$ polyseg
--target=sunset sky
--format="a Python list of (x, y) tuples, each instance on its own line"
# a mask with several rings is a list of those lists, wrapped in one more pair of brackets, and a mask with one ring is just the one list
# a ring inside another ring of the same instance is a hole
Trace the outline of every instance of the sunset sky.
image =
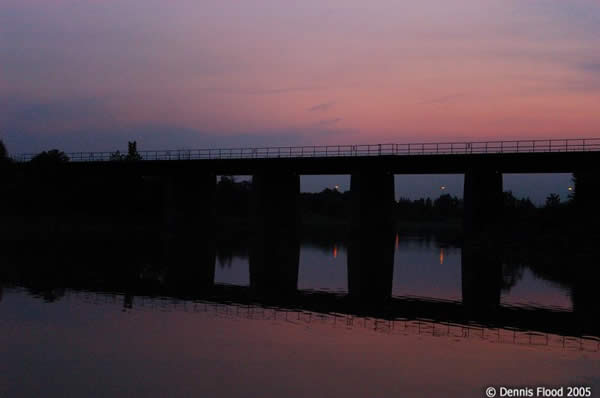
[(55, 147), (68, 151), (123, 149), (128, 140), (137, 140), (140, 149), (164, 149), (264, 145), (395, 143), (428, 141), (589, 137), (600, 136), (600, 2), (593, 0), (436, 0), (405, 1), (375, 0), (369, 2), (353, 0), (258, 0), (246, 1), (212, 0), (3, 0), (0, 4), (0, 135), (11, 153), (32, 152)]

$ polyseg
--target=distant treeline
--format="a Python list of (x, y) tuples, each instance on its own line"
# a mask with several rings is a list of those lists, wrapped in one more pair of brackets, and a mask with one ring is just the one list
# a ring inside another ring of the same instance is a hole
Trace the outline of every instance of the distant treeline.
[[(399, 198), (395, 204), (395, 217), (404, 220), (417, 220), (438, 221), (456, 218), (462, 218), (464, 209), (463, 199), (444, 193), (437, 198), (422, 198), (413, 200), (406, 198)], [(327, 217), (333, 219), (346, 219), (350, 217), (350, 207), (351, 195), (350, 191), (343, 192), (336, 189), (327, 188), (317, 193), (300, 193), (299, 206), (302, 213), (307, 216)], [(247, 217), (251, 194), (252, 184), (248, 181), (235, 181), (235, 177), (227, 176), (222, 176), (217, 183), (217, 207), (224, 214), (228, 213), (240, 217)], [(504, 215), (514, 217), (525, 217), (549, 213), (558, 214), (568, 210), (573, 207), (574, 195), (567, 201), (561, 201), (560, 196), (556, 194), (550, 194), (542, 207), (536, 207), (529, 198), (516, 198), (510, 190), (504, 194)]]

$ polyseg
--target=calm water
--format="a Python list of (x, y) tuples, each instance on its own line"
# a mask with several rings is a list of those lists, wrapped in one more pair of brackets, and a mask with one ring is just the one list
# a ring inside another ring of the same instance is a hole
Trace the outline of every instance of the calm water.
[[(62, 249), (42, 256), (54, 258), (42, 266), (32, 265), (36, 257), (19, 260), (25, 252), (3, 260), (0, 318), (0, 396), (172, 396), (231, 397), (320, 396), (370, 397), (429, 396), (483, 397), (486, 386), (587, 385), (600, 395), (600, 348), (597, 337), (594, 292), (571, 264), (525, 264), (521, 258), (497, 253), (498, 248), (466, 249), (430, 238), (400, 234), (392, 243), (391, 255), (383, 257), (367, 251), (375, 246), (345, 244), (334, 239), (302, 242), (297, 254), (292, 244), (273, 242), (264, 253), (250, 247), (218, 247), (216, 256), (205, 255), (206, 247), (199, 245), (163, 249), (141, 245), (124, 254), (109, 253), (115, 266), (101, 266), (107, 259), (64, 255)], [(267, 254), (279, 250), (279, 261), (274, 269)], [(504, 258), (493, 264), (480, 260)], [(364, 258), (377, 258), (381, 262), (365, 262)], [(378, 285), (376, 292), (366, 285)]]

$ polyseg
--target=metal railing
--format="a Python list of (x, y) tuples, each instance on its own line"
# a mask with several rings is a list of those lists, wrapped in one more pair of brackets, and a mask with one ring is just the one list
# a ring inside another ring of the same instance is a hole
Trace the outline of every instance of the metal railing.
[[(582, 139), (515, 140), (511, 141), (451, 142), (435, 143), (426, 143), (351, 145), (303, 146), (239, 148), (198, 149), (161, 150), (137, 151), (143, 161), (176, 160), (227, 159), (305, 158), (342, 157), (387, 156), (469, 154), (518, 153), (567, 152), (581, 152), (600, 151), (600, 138), (586, 138)], [(107, 161), (124, 159), (126, 152), (74, 152), (66, 154), (71, 161), (82, 162)], [(15, 161), (24, 162), (30, 160), (38, 154), (21, 154), (14, 157)]]

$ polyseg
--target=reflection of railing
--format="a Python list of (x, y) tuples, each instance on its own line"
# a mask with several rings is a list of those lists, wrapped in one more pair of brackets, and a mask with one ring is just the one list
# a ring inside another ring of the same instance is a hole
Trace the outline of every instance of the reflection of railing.
[[(522, 153), (564, 152), (583, 152), (600, 151), (600, 138), (588, 138), (586, 139), (564, 139), (530, 140), (470, 142), (420, 143), (396, 144), (348, 145), (308, 146), (284, 147), (229, 148), (211, 149), (194, 149), (139, 151), (142, 160), (152, 161), (167, 160), (233, 159), (301, 158), (346, 157), (423, 155)], [(67, 154), (71, 161), (86, 162), (109, 161), (114, 159), (114, 152), (74, 152)], [(36, 154), (22, 154), (15, 156), (15, 160), (23, 162), (31, 160)]]
[(593, 337), (575, 337), (513, 329), (491, 328), (473, 324), (463, 324), (444, 322), (437, 322), (427, 319), (385, 319), (334, 313), (323, 313), (293, 309), (288, 309), (239, 304), (204, 301), (188, 301), (171, 299), (167, 300), (141, 296), (136, 296), (127, 303), (127, 299), (120, 295), (111, 295), (82, 292), (76, 295), (95, 304), (131, 304), (136, 311), (178, 311), (198, 313), (208, 313), (214, 316), (287, 322), (297, 324), (321, 324), (349, 329), (358, 328), (366, 329), (393, 335), (427, 335), (436, 337), (463, 338), (472, 338), (495, 343), (562, 348), (590, 352), (600, 352), (600, 339)]

